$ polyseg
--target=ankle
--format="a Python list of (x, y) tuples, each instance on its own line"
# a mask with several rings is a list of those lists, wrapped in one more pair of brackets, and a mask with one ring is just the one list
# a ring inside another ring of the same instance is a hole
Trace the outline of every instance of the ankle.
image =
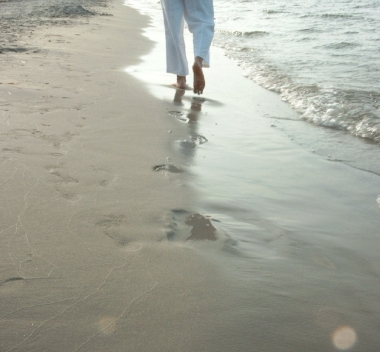
[(201, 68), (203, 65), (203, 58), (199, 57), (200, 56), (196, 56), (194, 60), (194, 64), (197, 65), (199, 65)]

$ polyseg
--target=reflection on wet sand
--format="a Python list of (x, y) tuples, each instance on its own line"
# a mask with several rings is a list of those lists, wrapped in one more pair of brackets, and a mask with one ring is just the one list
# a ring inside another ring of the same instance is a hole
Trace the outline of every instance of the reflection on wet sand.
[[(187, 122), (190, 132), (190, 136), (186, 139), (179, 141), (180, 151), (185, 158), (193, 158), (196, 154), (188, 150), (192, 150), (198, 146), (207, 142), (207, 138), (197, 133), (198, 126), (197, 123), (202, 112), (202, 105), (206, 100), (205, 98), (193, 97), (190, 101), (185, 95), (186, 90), (180, 89), (176, 89), (173, 100), (173, 106), (180, 106), (184, 109), (186, 105), (183, 100), (189, 101), (190, 106), (187, 112), (172, 110), (168, 111), (169, 116), (174, 117), (181, 122)], [(190, 215), (190, 212), (184, 211), (173, 211), (174, 217), (174, 224), (171, 228), (176, 227), (176, 230), (170, 230), (167, 238), (171, 240), (175, 237), (183, 238), (184, 236), (178, 232), (182, 231), (187, 232), (185, 228), (178, 229), (178, 223), (184, 223), (191, 226), (191, 235), (186, 238), (186, 240), (209, 240), (213, 241), (217, 240), (216, 229), (212, 224), (210, 219), (198, 213)], [(178, 173), (177, 168), (172, 165), (163, 164), (165, 165), (158, 165), (153, 168), (156, 171), (164, 170)], [(182, 217), (178, 219), (179, 212), (182, 215), (187, 214), (186, 218)], [(190, 160), (186, 160), (188, 165)]]
[(173, 101), (178, 104), (183, 105), (182, 98), (185, 94), (185, 90), (180, 89), (176, 89), (176, 91)]

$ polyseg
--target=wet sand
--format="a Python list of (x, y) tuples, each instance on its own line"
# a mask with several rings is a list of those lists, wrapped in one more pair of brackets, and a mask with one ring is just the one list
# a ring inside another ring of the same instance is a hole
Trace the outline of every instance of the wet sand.
[[(163, 36), (154, 26), (144, 31), (150, 20), (117, 1), (102, 10), (108, 16), (91, 16), (76, 23), (38, 27), (28, 41), (28, 51), (8, 50), (1, 55), (0, 113), (1, 133), (0, 199), (2, 204), (0, 230), (0, 351), (327, 351), (346, 350), (369, 351), (377, 346), (378, 306), (376, 298), (380, 268), (378, 253), (379, 208), (376, 201), (380, 188), (378, 177), (318, 157), (296, 145), (281, 127), (282, 118), (291, 119), (292, 113), (274, 94), (266, 92), (242, 77), (238, 68), (213, 47), (212, 69), (206, 71), (206, 89), (203, 97), (194, 96), (191, 90), (176, 90), (168, 83), (173, 77), (164, 73)], [(224, 77), (219, 75), (215, 67), (223, 67)]]
[[(170, 239), (176, 243), (187, 242), (189, 231), (187, 225), (195, 218), (206, 225), (208, 237), (216, 236), (216, 241), (196, 241), (191, 245), (205, 257), (217, 263), (225, 275), (226, 286), (234, 285), (233, 293), (227, 291), (233, 304), (232, 310), (227, 308), (223, 323), (211, 350), (262, 351), (371, 351), (376, 349), (380, 342), (378, 335), (378, 316), (380, 312), (378, 301), (380, 267), (379, 246), (380, 211), (378, 203), (380, 184), (378, 175), (361, 169), (350, 161), (333, 157), (342, 153), (337, 146), (344, 148), (347, 142), (336, 138), (336, 133), (318, 131), (318, 127), (307, 124), (276, 94), (263, 89), (244, 77), (237, 63), (226, 58), (220, 49), (212, 47), (211, 68), (205, 71), (206, 87), (203, 97), (194, 96), (191, 90), (177, 91), (162, 83), (173, 81), (175, 77), (165, 74), (161, 63), (165, 60), (162, 23), (155, 23), (145, 33), (157, 43), (150, 55), (144, 56), (141, 64), (126, 71), (145, 82), (154, 96), (171, 104), (170, 116), (188, 127), (186, 135), (181, 138), (172, 138), (173, 155), (182, 155), (187, 166), (186, 172), (183, 176), (193, 188), (196, 195), (192, 201), (198, 216), (185, 209), (172, 211)], [(311, 149), (306, 140), (314, 140), (316, 131), (320, 136), (317, 149)], [(191, 35), (187, 39), (188, 52), (191, 56)], [(197, 227), (193, 226), (191, 234), (196, 238)], [(229, 334), (229, 346), (223, 338)], [(352, 146), (360, 143), (354, 139)]]

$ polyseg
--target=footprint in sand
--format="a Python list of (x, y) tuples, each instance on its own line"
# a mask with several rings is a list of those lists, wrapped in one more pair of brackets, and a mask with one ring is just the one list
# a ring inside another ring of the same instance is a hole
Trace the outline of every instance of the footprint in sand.
[(106, 236), (107, 236), (115, 241), (118, 247), (122, 247), (130, 246), (130, 240), (123, 235), (124, 231), (122, 228), (124, 226), (124, 222), (125, 216), (123, 215), (110, 214), (108, 215), (104, 215), (101, 219), (96, 222), (96, 225), (100, 227)]
[(182, 122), (186, 123), (189, 122), (189, 118), (183, 115), (185, 114), (180, 111), (168, 111), (168, 115), (172, 117), (174, 117), (181, 122)]
[(17, 147), (14, 148), (10, 147), (6, 148), (8, 147), (4, 148), (3, 149), (2, 148), (3, 152), (12, 153), (22, 153), (22, 149)]
[(0, 282), (0, 292), (4, 293), (9, 293), (13, 294), (14, 292), (19, 290), (24, 289), (25, 284), (26, 284), (24, 279), (20, 277), (11, 277)]
[(57, 152), (52, 152), (54, 153), (50, 153), (48, 154), (56, 157), (63, 157), (65, 154)]
[(173, 173), (180, 173), (184, 172), (182, 169), (174, 165), (170, 164), (164, 164), (160, 165), (157, 165), (153, 166), (153, 170), (156, 171), (167, 171)]
[[(218, 237), (217, 236), (217, 230), (211, 222), (210, 217), (202, 215), (198, 213), (192, 214), (185, 210), (179, 209), (175, 209), (177, 210), (172, 210), (172, 214), (169, 220), (167, 235), (168, 240), (173, 241), (198, 241), (203, 240), (216, 241)], [(188, 225), (192, 227), (190, 231), (190, 237), (189, 234), (189, 229)]]
[(194, 148), (199, 145), (201, 145), (209, 141), (208, 140), (206, 137), (205, 137), (201, 135), (191, 135), (193, 136), (189, 136), (189, 138), (185, 140), (181, 141), (179, 141), (180, 146), (182, 147), (189, 148)]
[(101, 185), (99, 186), (105, 187), (110, 183), (106, 180), (102, 180), (99, 184)]
[(60, 192), (61, 196), (65, 199), (71, 202), (78, 202), (81, 198), (82, 197), (77, 194), (72, 192), (61, 190), (58, 189), (58, 192)]
[(192, 226), (191, 232), (191, 236), (188, 237), (187, 240), (209, 240), (214, 241), (217, 239), (216, 234), (216, 228), (212, 224), (209, 218), (205, 217), (200, 214), (193, 214), (187, 218), (185, 224)]
[(0, 54), (8, 52), (15, 53), (21, 53), (26, 52), (32, 49), (28, 48), (22, 47), (17, 47), (15, 46), (13, 47), (6, 47), (0, 48)]
[(45, 168), (53, 175), (57, 177), (59, 179), (58, 184), (65, 183), (65, 184), (74, 183), (78, 183), (79, 181), (79, 180), (73, 177), (61, 174), (58, 170), (59, 168), (56, 166), (46, 166)]

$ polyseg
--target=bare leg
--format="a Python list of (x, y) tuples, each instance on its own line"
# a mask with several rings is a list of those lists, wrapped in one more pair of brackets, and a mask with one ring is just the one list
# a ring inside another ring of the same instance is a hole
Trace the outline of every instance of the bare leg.
[(186, 76), (178, 76), (177, 74), (177, 82), (173, 84), (176, 88), (181, 89), (185, 89), (186, 87)]
[(202, 57), (196, 56), (194, 62), (193, 67), (194, 79), (193, 88), (193, 92), (199, 95), (202, 94), (205, 87), (205, 80), (202, 67), (203, 61)]

